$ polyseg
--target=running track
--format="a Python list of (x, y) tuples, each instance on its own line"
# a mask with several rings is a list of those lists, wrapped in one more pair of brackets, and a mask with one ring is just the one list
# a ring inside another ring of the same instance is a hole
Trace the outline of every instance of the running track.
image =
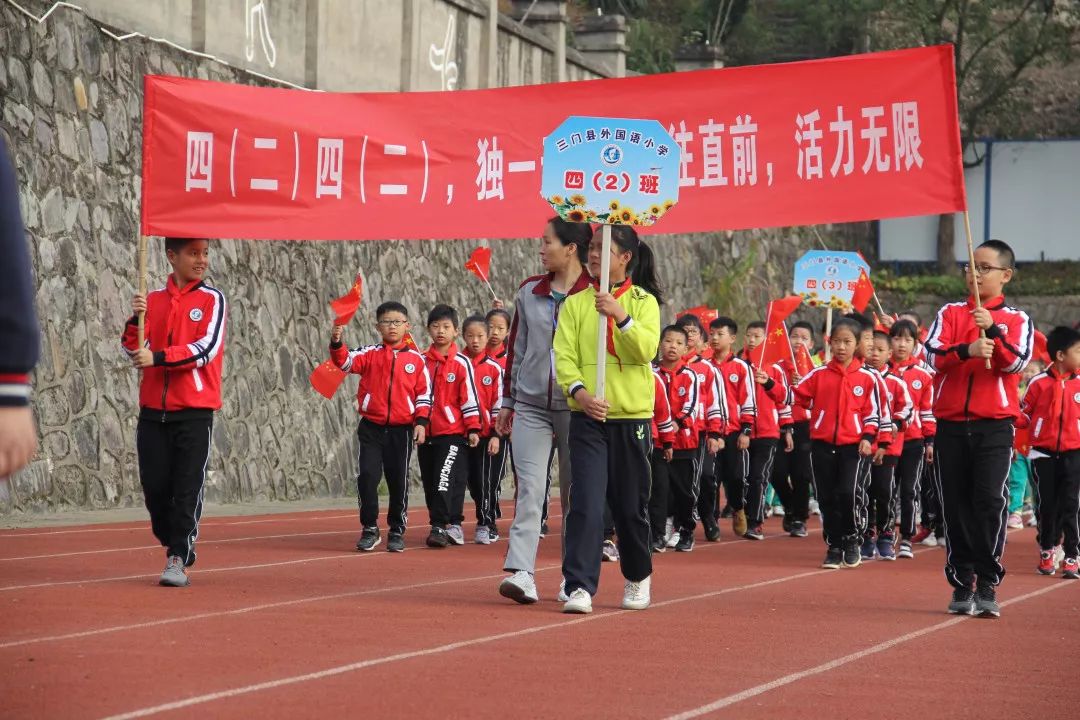
[(954, 618), (942, 612), (950, 594), (941, 574), (943, 550), (923, 547), (913, 561), (879, 562), (840, 572), (817, 569), (824, 550), (817, 536), (798, 541), (779, 534), (779, 520), (768, 521), (766, 542), (732, 540), (728, 531), (719, 544), (699, 543), (693, 553), (657, 556), (652, 608), (641, 613), (618, 610), (622, 585), (617, 566), (605, 564), (592, 616), (562, 616), (554, 599), (559, 584), (557, 536), (542, 540), (537, 577), (542, 601), (526, 608), (503, 600), (496, 593), (506, 543), (435, 550), (422, 548), (424, 511), (412, 511), (405, 554), (355, 553), (356, 513), (338, 510), (236, 518), (207, 518), (202, 525), (197, 566), (188, 589), (159, 588), (155, 583), (164, 561), (144, 522), (0, 532), (0, 718), (296, 717), (727, 718), (860, 718), (887, 715), (928, 718), (970, 716), (1076, 718), (1075, 673), (1080, 664), (1080, 584), (1035, 574), (1033, 530), (1011, 534), (1001, 620)]

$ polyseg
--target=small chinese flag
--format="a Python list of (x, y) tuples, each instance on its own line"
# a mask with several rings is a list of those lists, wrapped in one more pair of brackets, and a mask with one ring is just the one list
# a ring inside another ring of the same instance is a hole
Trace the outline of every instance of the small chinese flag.
[(354, 284), (347, 294), (334, 300), (329, 303), (331, 308), (336, 313), (335, 325), (342, 326), (349, 323), (361, 304), (362, 294), (362, 278), (359, 272), (355, 278)]
[(701, 322), (706, 332), (708, 332), (710, 323), (718, 318), (718, 309), (709, 308), (703, 305), (699, 305), (688, 309), (679, 314), (679, 317), (690, 315), (696, 316)]
[(884, 325), (877, 313), (873, 313), (873, 317), (874, 321), (875, 331), (883, 332), (887, 334), (890, 332), (890, 328)]
[(1035, 329), (1033, 343), (1032, 359), (1041, 361), (1046, 365), (1051, 364), (1052, 360), (1049, 354), (1047, 346), (1047, 337), (1041, 332)]
[(465, 264), (465, 269), (471, 272), (479, 278), (482, 282), (488, 283), (491, 257), (491, 248), (482, 246), (475, 249)]
[(411, 332), (406, 332), (403, 341), (407, 348), (420, 352), (419, 348), (414, 339)]
[(755, 368), (763, 368), (778, 363), (783, 360), (791, 357), (791, 351), (790, 342), (785, 325), (781, 322), (777, 327), (771, 327), (765, 341), (750, 353), (751, 362)]
[(809, 349), (801, 342), (794, 345), (794, 354), (796, 371), (800, 377), (804, 377), (815, 368)]
[(1021, 455), (1026, 457), (1030, 451), (1030, 435), (1029, 428), (1025, 427), (1015, 429), (1013, 448)]
[(858, 312), (864, 312), (869, 304), (874, 294), (874, 289), (868, 276), (864, 270), (860, 269), (860, 275), (853, 293), (851, 304), (854, 309)]
[(323, 363), (314, 369), (309, 378), (310, 383), (315, 390), (326, 398), (331, 399), (340, 385), (344, 381), (346, 374), (334, 364), (332, 360), (328, 360)]

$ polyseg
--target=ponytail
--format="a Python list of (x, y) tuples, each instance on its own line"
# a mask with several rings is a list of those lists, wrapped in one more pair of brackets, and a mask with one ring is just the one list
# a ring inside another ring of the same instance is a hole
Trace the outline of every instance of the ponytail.
[(655, 297), (659, 305), (664, 305), (664, 292), (658, 277), (654, 255), (651, 249), (645, 242), (641, 241), (631, 226), (618, 225), (611, 228), (612, 239), (623, 251), (630, 252), (632, 256), (626, 272), (632, 277), (634, 284), (643, 289)]

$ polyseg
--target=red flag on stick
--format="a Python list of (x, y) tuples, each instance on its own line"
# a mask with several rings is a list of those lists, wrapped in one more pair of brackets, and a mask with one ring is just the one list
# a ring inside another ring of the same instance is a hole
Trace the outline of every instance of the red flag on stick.
[(334, 300), (329, 303), (331, 308), (336, 313), (335, 325), (343, 326), (349, 323), (361, 304), (362, 296), (362, 277), (360, 273), (357, 273), (353, 286), (346, 294)]
[(1051, 364), (1052, 360), (1049, 354), (1047, 346), (1047, 337), (1041, 332), (1035, 329), (1033, 343), (1032, 359), (1041, 361), (1047, 366)]
[(805, 376), (814, 369), (814, 364), (809, 350), (803, 343), (799, 343), (794, 346), (795, 365), (796, 371), (800, 377)]
[(478, 277), (488, 288), (494, 299), (498, 299), (493, 290), (490, 283), (489, 278), (491, 255), (491, 248), (482, 246), (475, 249), (470, 256), (464, 267)]
[(856, 311), (861, 313), (865, 311), (874, 295), (874, 289), (868, 276), (864, 270), (860, 269), (860, 275), (853, 293), (851, 304)]
[(323, 363), (314, 369), (309, 378), (309, 380), (313, 388), (327, 399), (331, 399), (340, 385), (344, 381), (346, 374), (334, 364), (332, 360), (328, 360)]
[(751, 360), (755, 367), (763, 367), (791, 357), (792, 352), (785, 324), (786, 319), (802, 304), (802, 297), (798, 295), (793, 295), (774, 301), (770, 301), (766, 319), (766, 337), (764, 342), (751, 353)]
[(406, 332), (403, 341), (408, 348), (416, 351), (421, 352), (412, 335), (411, 332)]
[(684, 310), (679, 316), (692, 315), (697, 317), (701, 322), (705, 329), (706, 333), (708, 332), (710, 323), (718, 318), (718, 310), (713, 308), (709, 308), (703, 305), (700, 305), (695, 307)]

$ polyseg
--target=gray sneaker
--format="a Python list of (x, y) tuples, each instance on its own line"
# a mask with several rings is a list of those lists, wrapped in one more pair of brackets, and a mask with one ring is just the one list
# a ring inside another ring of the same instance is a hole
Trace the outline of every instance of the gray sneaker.
[(949, 603), (948, 610), (949, 614), (968, 615), (973, 615), (976, 609), (975, 594), (970, 588), (956, 588), (953, 592), (952, 601)]
[(994, 586), (987, 584), (985, 585), (978, 585), (975, 593), (974, 614), (984, 618), (993, 618), (1000, 617), (1000, 607), (996, 599), (996, 594)]
[(465, 545), (465, 540), (462, 526), (454, 524), (456, 525), (451, 525), (446, 528), (447, 535), (451, 544), (458, 545)]
[(609, 562), (618, 562), (620, 557), (618, 549), (615, 543), (611, 540), (604, 540), (602, 548), (602, 561)]
[(477, 527), (474, 538), (474, 542), (477, 544), (486, 545), (491, 544), (490, 531), (488, 527), (482, 525)]
[(532, 604), (539, 601), (533, 576), (528, 572), (519, 570), (500, 582), (499, 594), (520, 604)]
[(185, 572), (183, 560), (178, 556), (169, 556), (167, 563), (158, 583), (162, 586), (179, 587), (185, 587), (189, 585), (189, 580)]

